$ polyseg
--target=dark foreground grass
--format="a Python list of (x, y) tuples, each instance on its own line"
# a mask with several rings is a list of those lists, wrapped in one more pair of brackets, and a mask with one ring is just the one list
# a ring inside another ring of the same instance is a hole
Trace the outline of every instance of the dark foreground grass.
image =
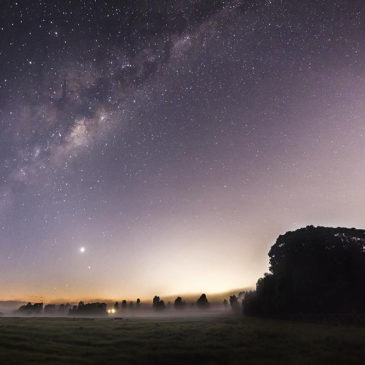
[(51, 318), (0, 318), (0, 364), (91, 364), (252, 364), (365, 364), (365, 327), (329, 325), (227, 317), (225, 318), (183, 319), (115, 319)]

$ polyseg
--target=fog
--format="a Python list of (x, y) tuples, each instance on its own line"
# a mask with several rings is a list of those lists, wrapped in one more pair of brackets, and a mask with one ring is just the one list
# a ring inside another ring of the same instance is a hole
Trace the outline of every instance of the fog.
[(226, 308), (222, 305), (217, 305), (207, 309), (188, 308), (181, 310), (173, 309), (166, 309), (162, 311), (156, 311), (151, 308), (146, 308), (138, 310), (125, 311), (116, 313), (108, 313), (104, 315), (94, 314), (88, 314), (76, 315), (65, 313), (58, 313), (50, 314), (42, 312), (38, 314), (32, 313), (22, 313), (15, 309), (0, 312), (2, 317), (34, 318), (97, 318), (124, 319), (141, 318), (146, 319), (151, 318), (171, 318), (182, 319), (187, 318), (192, 319), (196, 318), (197, 319), (223, 316), (232, 313), (231, 308)]
[[(104, 318), (117, 319), (140, 318), (175, 318), (182, 319), (187, 318), (191, 319), (226, 315), (232, 313), (232, 309), (228, 304), (218, 303), (209, 303), (205, 308), (199, 308), (196, 302), (183, 302), (184, 306), (177, 308), (173, 303), (168, 302), (165, 307), (157, 309), (150, 303), (142, 303), (136, 308), (135, 303), (129, 302), (127, 308), (116, 308), (114, 303), (80, 303), (62, 304), (24, 303), (22, 302), (10, 301), (8, 302), (0, 302), (0, 316), (5, 317), (34, 318), (58, 318), (62, 317), (67, 318)], [(80, 304), (81, 307), (89, 310), (80, 312)]]

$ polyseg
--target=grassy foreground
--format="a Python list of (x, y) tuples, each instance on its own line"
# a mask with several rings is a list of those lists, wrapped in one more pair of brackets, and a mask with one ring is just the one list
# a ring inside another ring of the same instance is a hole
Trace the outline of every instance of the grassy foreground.
[(185, 319), (115, 319), (51, 318), (0, 318), (0, 364), (29, 363), (40, 364), (44, 363), (51, 364), (182, 364), (269, 364), (273, 363), (290, 364), (365, 364), (365, 327), (359, 327), (301, 323), (243, 318), (224, 317), (226, 318)]

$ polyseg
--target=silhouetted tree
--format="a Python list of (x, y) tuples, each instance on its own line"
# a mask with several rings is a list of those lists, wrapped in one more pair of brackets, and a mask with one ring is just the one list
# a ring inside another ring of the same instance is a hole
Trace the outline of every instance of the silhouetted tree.
[(309, 226), (298, 230), (281, 235), (269, 251), (270, 263), (270, 273), (258, 280), (255, 293), (246, 293), (244, 303), (244, 310), (245, 314), (268, 315), (278, 315), (292, 313), (314, 313), (365, 312), (365, 230), (317, 227)]
[(65, 304), (60, 304), (58, 308), (58, 310), (60, 313), (64, 313), (65, 311)]
[(56, 306), (53, 304), (49, 304), (45, 306), (44, 309), (44, 313), (49, 314), (55, 314), (56, 310)]
[(43, 310), (43, 303), (35, 303), (33, 306), (33, 310), (34, 314), (40, 314)]
[(243, 303), (243, 310), (244, 314), (248, 315), (257, 316), (261, 314), (262, 314), (261, 307), (261, 306), (257, 297), (257, 292), (253, 290), (254, 291), (248, 291), (245, 295), (245, 297)]
[(30, 302), (25, 305), (21, 306), (18, 310), (18, 312), (23, 313), (21, 314), (36, 315), (41, 314), (43, 310), (43, 303), (34, 303), (33, 306)]
[(160, 301), (160, 297), (159, 296), (155, 296), (153, 299), (153, 307), (156, 307)]
[(153, 299), (153, 307), (154, 309), (159, 311), (165, 309), (165, 304), (163, 300), (160, 300), (160, 297), (156, 296)]
[(182, 299), (181, 297), (177, 297), (174, 302), (174, 308), (180, 310), (180, 309), (184, 309), (186, 305), (186, 304)]
[(114, 308), (117, 313), (119, 310), (119, 303), (117, 302), (114, 303)]
[(241, 308), (240, 304), (236, 295), (232, 295), (231, 297), (230, 295), (230, 305), (233, 312), (237, 313), (241, 312)]
[(123, 310), (127, 309), (127, 301), (125, 300), (123, 300), (121, 306), (121, 307)]
[(60, 304), (58, 308), (58, 312), (61, 314), (65, 314), (68, 313), (71, 307), (69, 303), (65, 304)]
[(106, 303), (100, 303), (98, 302), (94, 303), (90, 303), (84, 304), (84, 302), (80, 302), (78, 306), (74, 306), (69, 310), (69, 314), (71, 315), (92, 316), (102, 316), (107, 315), (107, 307)]
[(197, 305), (199, 309), (207, 309), (209, 307), (209, 303), (205, 294), (202, 294), (198, 300), (197, 301)]
[(139, 309), (140, 307), (141, 302), (139, 298), (138, 298), (136, 302), (136, 309)]
[(32, 314), (33, 312), (33, 305), (29, 302), (25, 305), (23, 305), (19, 307), (18, 312), (22, 313), (23, 314)]

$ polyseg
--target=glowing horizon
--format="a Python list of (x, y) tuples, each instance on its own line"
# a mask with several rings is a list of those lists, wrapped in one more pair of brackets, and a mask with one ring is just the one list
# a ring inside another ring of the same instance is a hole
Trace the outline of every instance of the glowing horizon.
[(64, 298), (60, 297), (56, 298), (48, 298), (32, 296), (25, 298), (18, 297), (10, 298), (0, 297), (0, 303), (11, 302), (19, 302), (23, 303), (32, 302), (32, 303), (41, 302), (45, 304), (54, 304), (77, 303), (81, 301), (85, 302), (104, 302), (109, 303), (120, 302), (124, 300), (135, 303), (137, 299), (141, 299), (141, 303), (152, 303), (153, 297), (157, 295), (164, 300), (171, 300), (175, 299), (179, 296), (188, 302), (193, 301), (199, 298), (201, 294), (205, 294), (210, 301), (214, 303), (216, 302), (221, 303), (223, 299), (228, 299), (229, 295), (236, 294), (236, 295), (243, 291), (252, 290), (256, 287), (254, 285), (253, 287), (235, 288), (222, 292), (208, 292), (204, 291), (200, 292), (165, 294), (155, 293), (151, 296), (142, 297), (144, 296), (127, 297), (122, 295), (113, 297), (100, 297), (94, 296), (84, 297)]

